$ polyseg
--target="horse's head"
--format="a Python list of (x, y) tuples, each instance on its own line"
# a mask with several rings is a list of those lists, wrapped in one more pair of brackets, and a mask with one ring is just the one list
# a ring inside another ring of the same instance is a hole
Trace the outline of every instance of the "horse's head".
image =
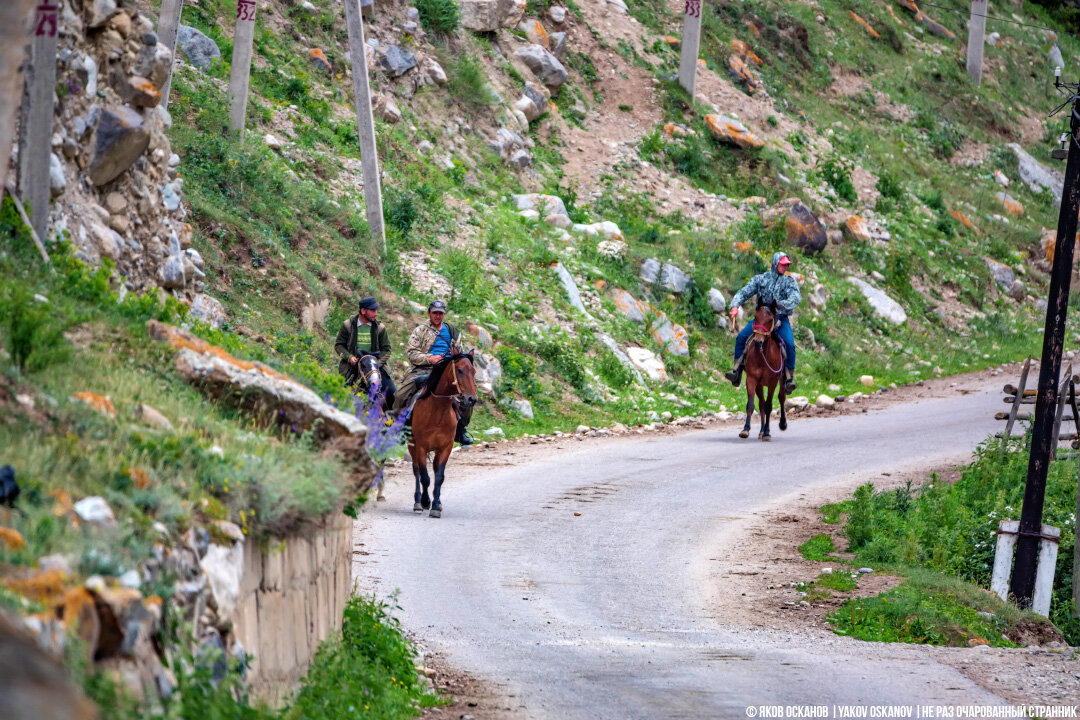
[(753, 337), (755, 343), (762, 344), (774, 330), (776, 312), (774, 303), (767, 305), (760, 305), (756, 310), (753, 325)]
[(455, 355), (446, 360), (447, 365), (443, 370), (435, 393), (446, 396), (450, 395), (458, 397), (463, 404), (470, 407), (477, 403), (477, 392), (475, 382), (475, 370), (473, 362), (473, 351), (468, 353)]
[(358, 361), (358, 375), (363, 387), (369, 389), (378, 388), (381, 383), (382, 379), (377, 357), (372, 355), (363, 355)]

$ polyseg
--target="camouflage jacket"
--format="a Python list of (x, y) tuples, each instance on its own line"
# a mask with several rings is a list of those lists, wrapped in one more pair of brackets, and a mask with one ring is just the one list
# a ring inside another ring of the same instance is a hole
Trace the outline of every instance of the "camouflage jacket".
[(780, 275), (777, 271), (777, 263), (784, 253), (778, 252), (774, 254), (770, 271), (756, 275), (732, 298), (729, 308), (733, 309), (742, 305), (751, 297), (756, 295), (761, 303), (767, 305), (775, 301), (778, 315), (791, 315), (795, 310), (801, 299), (801, 292), (796, 279), (789, 274)]
[[(429, 321), (417, 326), (411, 334), (407, 345), (406, 354), (407, 359), (412, 365), (414, 369), (431, 367), (429, 352), (435, 341), (438, 333)], [(460, 340), (460, 333), (452, 324), (444, 322), (450, 333), (451, 343), (451, 351), (460, 354), (463, 350)]]

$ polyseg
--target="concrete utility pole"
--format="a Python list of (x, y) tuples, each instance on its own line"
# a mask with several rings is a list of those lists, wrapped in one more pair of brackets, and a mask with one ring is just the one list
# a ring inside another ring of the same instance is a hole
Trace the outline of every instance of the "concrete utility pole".
[(56, 74), (57, 40), (61, 7), (60, 0), (39, 0), (34, 11), (29, 72), (26, 79), (19, 145), (19, 192), (25, 204), (29, 205), (32, 226), (39, 237), (45, 239), (49, 213), (51, 140), (53, 127)]
[(15, 114), (20, 105), (22, 93), (21, 68), (26, 55), (27, 33), (35, 0), (4, 0), (0, 5), (0, 200), (2, 200), (7, 180), (7, 170), (14, 138)]
[(1011, 584), (1011, 593), (1020, 607), (1029, 607), (1034, 593), (1047, 472), (1058, 440), (1055, 434), (1055, 412), (1072, 268), (1077, 230), (1077, 216), (1080, 211), (1080, 97), (1077, 87), (1055, 81), (1056, 87), (1067, 87), (1070, 91), (1070, 130), (1067, 137), (1068, 145), (1067, 161), (1046, 315), (1043, 346), (1027, 477), (1018, 535), (1017, 548)]
[(969, 33), (967, 49), (967, 73), (970, 80), (976, 85), (981, 84), (986, 19), (988, 7), (988, 0), (971, 0), (971, 16), (969, 22)]
[(681, 42), (681, 50), (679, 74), (679, 83), (689, 94), (692, 100), (695, 94), (697, 62), (699, 54), (701, 27), (701, 20), (704, 0), (685, 0), (684, 15), (684, 24)]
[(157, 33), (158, 37), (158, 42), (167, 46), (174, 59), (167, 76), (164, 85), (161, 89), (162, 97), (161, 104), (166, 110), (168, 106), (172, 72), (175, 65), (176, 44), (183, 4), (183, 0), (162, 0)]
[(362, 156), (362, 167), (366, 213), (372, 240), (376, 250), (381, 254), (386, 253), (379, 167), (365, 48), (363, 25), (358, 0), (344, 0), (349, 41), (354, 97)]
[(230, 111), (230, 129), (242, 136), (245, 123), (252, 54), (256, 12), (256, 0), (237, 0), (236, 20), (228, 96)]

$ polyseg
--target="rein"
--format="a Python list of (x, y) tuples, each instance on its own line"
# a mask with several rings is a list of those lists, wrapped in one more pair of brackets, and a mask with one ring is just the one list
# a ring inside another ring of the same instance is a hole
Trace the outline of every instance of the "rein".
[(776, 324), (775, 318), (773, 316), (772, 327), (767, 327), (763, 325), (755, 323), (753, 327), (754, 336), (762, 335), (762, 343), (758, 346), (759, 352), (765, 365), (773, 374), (777, 375), (781, 374), (783, 367), (783, 362), (780, 363), (780, 367), (774, 369), (768, 362), (764, 347), (764, 343), (772, 334)]
[[(446, 399), (460, 398), (464, 394), (461, 388), (455, 372), (452, 372), (452, 381), (457, 392), (449, 395), (441, 395), (434, 392), (434, 391), (430, 393), (429, 397), (432, 397)], [(456, 360), (452, 358), (448, 361), (449, 365), (445, 370), (453, 371)], [(460, 357), (467, 357), (466, 354)]]

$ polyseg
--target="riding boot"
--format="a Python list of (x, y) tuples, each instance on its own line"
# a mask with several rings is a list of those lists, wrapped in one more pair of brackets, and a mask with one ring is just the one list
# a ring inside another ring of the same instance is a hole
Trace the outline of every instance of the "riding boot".
[(797, 386), (794, 377), (794, 369), (788, 369), (785, 374), (786, 378), (785, 387), (784, 387), (786, 395), (791, 395)]
[(470, 437), (466, 430), (467, 426), (471, 420), (473, 407), (469, 406), (460, 406), (455, 403), (455, 407), (458, 415), (458, 423), (455, 437), (455, 441), (463, 446), (468, 446), (474, 444), (475, 440)]
[(740, 355), (735, 361), (734, 370), (724, 373), (724, 377), (732, 383), (734, 387), (739, 387), (742, 377), (744, 362), (744, 355)]

